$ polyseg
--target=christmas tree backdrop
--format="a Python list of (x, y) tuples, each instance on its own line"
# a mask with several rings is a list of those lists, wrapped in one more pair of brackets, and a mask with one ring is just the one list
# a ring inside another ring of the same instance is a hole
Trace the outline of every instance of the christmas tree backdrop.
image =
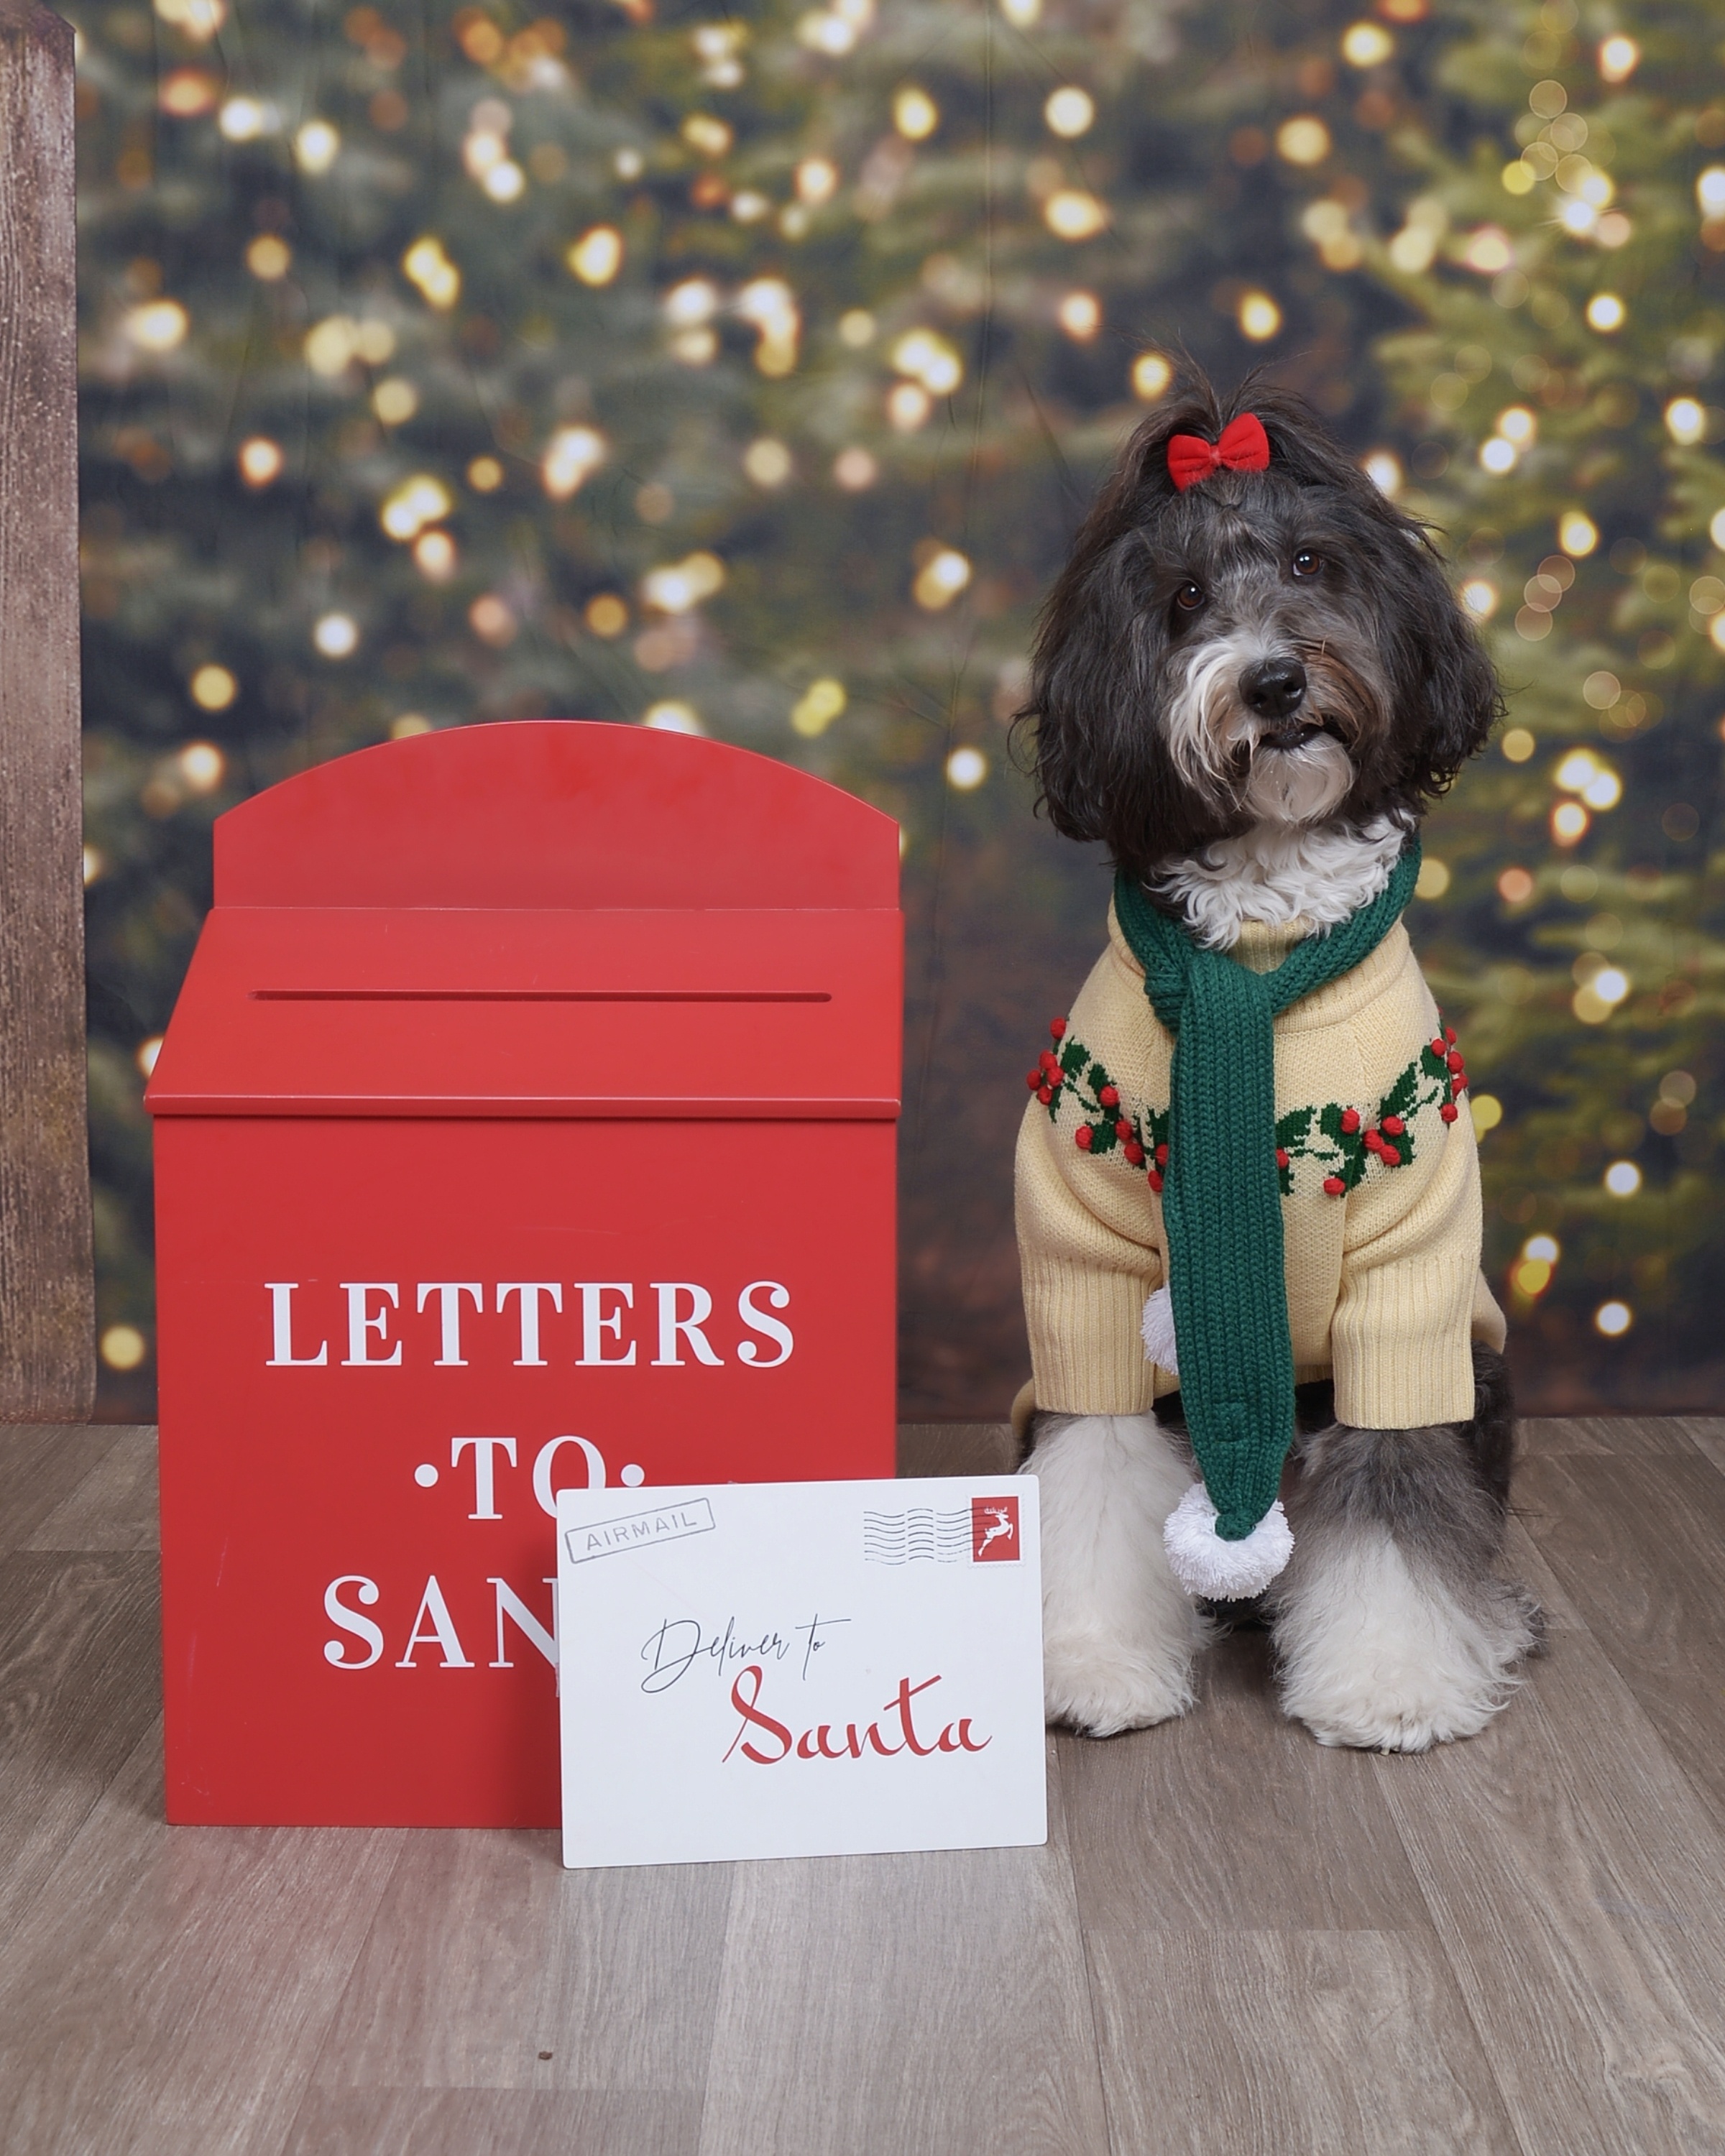
[(1188, 10), (1152, 0), (848, 0), (712, 14), (662, 0), (328, 10), (296, 0), (79, 7), (92, 1093), (105, 1387), (110, 1413), (143, 1411), (151, 1375), (148, 1135), (140, 1095), (208, 896), (208, 824), (224, 805), (316, 760), (430, 726), (551, 714), (700, 730), (809, 767), (900, 818), (912, 944), (903, 1154), (903, 1401), (907, 1415), (1000, 1414), (1024, 1368), (1010, 1216), (1010, 1155), (1026, 1065), (1099, 946), (1106, 869), (1038, 825), (1009, 742), (1034, 610), (1099, 474), (1186, 348), (1225, 382), (1265, 361), (1312, 398), (1384, 485), (1436, 524), (1510, 688), (1508, 726), (1435, 816), (1413, 928), (1478, 1077), (1491, 1272), (1512, 1307), (1518, 1373), (1530, 1404), (1695, 1404), (1717, 1389), (1720, 893), (1709, 871), (1725, 680), (1725, 412), (1717, 408), (1725, 234), (1725, 88), (1712, 12), (1684, 0), (1488, 8), (1447, 0)]

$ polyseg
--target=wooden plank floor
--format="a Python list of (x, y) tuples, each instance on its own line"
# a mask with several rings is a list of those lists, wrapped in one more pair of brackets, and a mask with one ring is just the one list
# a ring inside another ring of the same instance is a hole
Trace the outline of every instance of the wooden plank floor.
[[(1508, 1712), (1480, 1738), (1413, 1760), (1327, 1752), (1277, 1716), (1262, 1636), (1240, 1635), (1212, 1654), (1200, 1711), (1180, 1724), (1099, 1744), (1051, 1739), (1051, 1836), (1046, 1849), (566, 1875), (552, 1834), (178, 1829), (162, 1825), (152, 1432), (144, 1429), (0, 1430), (0, 2150), (131, 2156), (1661, 2156), (1725, 2147), (1725, 1419), (1530, 1423), (1514, 1558), (1548, 1605), (1551, 1647)], [(1003, 1467), (1006, 1434), (990, 1425), (906, 1430), (906, 1473)]]

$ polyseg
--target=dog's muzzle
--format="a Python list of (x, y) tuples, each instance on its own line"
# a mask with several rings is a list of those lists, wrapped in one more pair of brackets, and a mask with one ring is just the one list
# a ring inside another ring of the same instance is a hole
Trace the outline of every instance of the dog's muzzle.
[(1297, 658), (1287, 654), (1259, 660), (1242, 673), (1239, 685), (1241, 701), (1260, 722), (1256, 745), (1284, 751), (1297, 748), (1322, 726), (1320, 717), (1306, 708), (1307, 677), (1305, 668)]

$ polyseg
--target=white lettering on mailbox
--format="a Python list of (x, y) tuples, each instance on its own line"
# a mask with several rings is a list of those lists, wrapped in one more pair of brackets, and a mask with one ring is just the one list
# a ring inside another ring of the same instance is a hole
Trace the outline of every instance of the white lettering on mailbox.
[(546, 1367), (545, 1359), (540, 1352), (540, 1296), (548, 1296), (559, 1315), (563, 1308), (561, 1283), (552, 1282), (508, 1282), (498, 1284), (496, 1290), (496, 1310), (501, 1316), (509, 1296), (520, 1296), (520, 1351), (516, 1367)]
[(327, 1617), (345, 1632), (364, 1643), (367, 1650), (362, 1657), (348, 1659), (343, 1640), (328, 1640), (323, 1650), (326, 1661), (337, 1668), (356, 1670), (368, 1668), (378, 1661), (383, 1651), (384, 1635), (378, 1624), (348, 1607), (339, 1599), (341, 1588), (353, 1586), (359, 1601), (370, 1607), (378, 1603), (380, 1591), (375, 1582), (363, 1575), (344, 1575), (331, 1582), (325, 1592), (324, 1606)]
[[(625, 1354), (607, 1357), (603, 1352), (603, 1335), (608, 1332), (621, 1344), (624, 1308), (634, 1309), (633, 1283), (603, 1282), (577, 1283), (583, 1303), (583, 1351), (578, 1367), (628, 1367), (636, 1363), (636, 1346), (631, 1342)], [(608, 1293), (621, 1296), (623, 1306), (603, 1315), (602, 1298)]]
[(266, 1283), (272, 1301), (273, 1333), (273, 1353), (267, 1367), (318, 1368), (327, 1364), (327, 1341), (324, 1342), (315, 1356), (296, 1359), (292, 1350), (292, 1297), (299, 1283)]
[(516, 1447), (514, 1437), (470, 1437), (453, 1438), (451, 1447), (451, 1468), (459, 1468), (463, 1450), (472, 1445), (475, 1452), (475, 1510), (467, 1517), (474, 1520), (501, 1519), (502, 1516), (495, 1507), (495, 1476), (494, 1447), (503, 1447), (510, 1467), (516, 1466)]
[(754, 1340), (743, 1340), (736, 1351), (740, 1362), (763, 1370), (778, 1368), (789, 1359), (795, 1343), (789, 1327), (758, 1310), (752, 1299), (758, 1291), (767, 1291), (767, 1300), (773, 1309), (783, 1310), (789, 1305), (789, 1291), (780, 1284), (768, 1281), (757, 1281), (747, 1285), (738, 1297), (738, 1313), (745, 1325), (773, 1342), (780, 1350), (773, 1360), (763, 1362), (757, 1360), (760, 1352)]
[(376, 1332), (380, 1343), (387, 1342), (389, 1309), (367, 1314), (367, 1297), (377, 1293), (386, 1297), (391, 1310), (398, 1306), (398, 1291), (396, 1284), (373, 1282), (340, 1283), (348, 1299), (349, 1352), (342, 1367), (395, 1367), (402, 1363), (402, 1343), (398, 1340), (392, 1355), (372, 1358), (367, 1354), (367, 1333)]
[[(403, 1658), (394, 1666), (398, 1668), (416, 1668), (415, 1652), (419, 1646), (435, 1645), (442, 1650), (444, 1668), (470, 1668), (475, 1666), (465, 1654), (437, 1576), (429, 1575), (406, 1646)], [(427, 1632), (421, 1630), (429, 1618), (432, 1630)]]
[[(430, 1368), (467, 1369), (475, 1323), (481, 1348), (497, 1340), (493, 1320), (507, 1317), (511, 1299), (519, 1299), (511, 1335), (519, 1338), (515, 1368), (568, 1367), (556, 1335), (564, 1312), (563, 1282), (503, 1281), (494, 1284), (489, 1314), (485, 1282), (419, 1281), (411, 1313), (424, 1320), (434, 1311), (438, 1349)], [(347, 1299), (347, 1355), (339, 1367), (383, 1369), (417, 1363), (429, 1347), (425, 1327), (415, 1336), (410, 1322), (396, 1335), (402, 1305), (399, 1282), (370, 1281), (338, 1283)], [(726, 1345), (714, 1325), (715, 1296), (705, 1285), (686, 1281), (652, 1281), (657, 1352), (649, 1367), (656, 1368), (721, 1368), (726, 1365)], [(572, 1284), (580, 1300), (579, 1354), (568, 1358), (578, 1368), (636, 1368), (645, 1363), (627, 1328), (637, 1306), (634, 1282), (578, 1281)], [(771, 1312), (788, 1311), (792, 1292), (782, 1281), (752, 1280), (737, 1295), (735, 1308), (742, 1332), (728, 1351), (732, 1363), (757, 1372), (782, 1368), (796, 1347), (792, 1326)], [(317, 1328), (318, 1318), (296, 1308), (295, 1296), (331, 1292), (327, 1283), (264, 1282), (270, 1301), (270, 1368), (311, 1369), (332, 1367), (326, 1336), (310, 1354), (295, 1353), (295, 1335)], [(470, 1302), (473, 1323), (465, 1324), (464, 1297)]]
[[(723, 1358), (714, 1352), (701, 1328), (711, 1314), (713, 1300), (706, 1289), (697, 1284), (684, 1282), (655, 1282), (651, 1284), (659, 1300), (658, 1326), (659, 1350), (654, 1367), (679, 1367), (682, 1362), (676, 1346), (680, 1337), (686, 1339), (697, 1361), (710, 1366), (721, 1366)], [(691, 1300), (689, 1315), (680, 1317), (676, 1314), (679, 1297), (686, 1295)]]
[(468, 1367), (461, 1352), (459, 1297), (465, 1294), (471, 1297), (476, 1312), (484, 1312), (483, 1286), (478, 1282), (420, 1282), (418, 1286), (417, 1312), (424, 1313), (428, 1296), (434, 1292), (439, 1298), (441, 1348), (435, 1367)]

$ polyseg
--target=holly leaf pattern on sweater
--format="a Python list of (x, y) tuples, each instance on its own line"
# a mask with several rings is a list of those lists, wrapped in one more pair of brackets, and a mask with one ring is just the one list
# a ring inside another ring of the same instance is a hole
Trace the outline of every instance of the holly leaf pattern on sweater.
[[(1456, 1120), (1468, 1081), (1454, 1029), (1445, 1029), (1399, 1073), (1372, 1109), (1337, 1101), (1296, 1107), (1277, 1119), (1275, 1133), (1276, 1170), (1281, 1194), (1293, 1195), (1296, 1162), (1310, 1160), (1322, 1171), (1325, 1194), (1344, 1197), (1373, 1172), (1390, 1173), (1414, 1159), (1416, 1122), (1423, 1111), (1435, 1106), (1445, 1125)], [(1153, 1191), (1160, 1192), (1169, 1161), (1170, 1110), (1127, 1101), (1101, 1062), (1070, 1033), (1063, 1018), (1050, 1028), (1057, 1049), (1045, 1050), (1026, 1082), (1055, 1123), (1065, 1098), (1079, 1111), (1073, 1140), (1081, 1151), (1098, 1158), (1120, 1149), (1128, 1166), (1143, 1168)]]

